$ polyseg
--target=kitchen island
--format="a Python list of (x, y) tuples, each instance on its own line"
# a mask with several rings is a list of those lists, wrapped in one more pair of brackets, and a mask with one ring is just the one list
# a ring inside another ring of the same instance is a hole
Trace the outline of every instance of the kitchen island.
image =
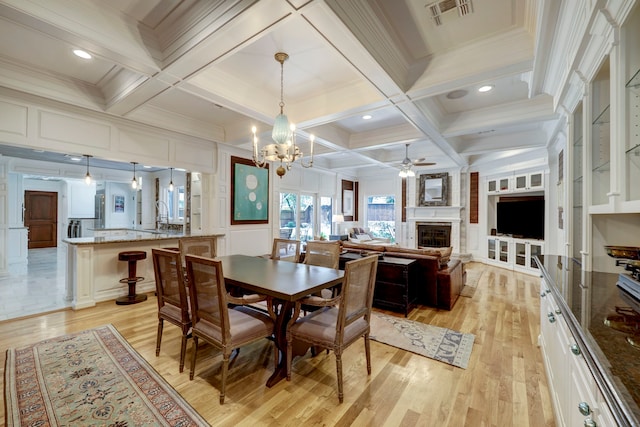
[(62, 242), (67, 245), (67, 271), (66, 290), (67, 298), (72, 301), (72, 308), (75, 310), (95, 306), (96, 302), (110, 300), (114, 300), (119, 297), (127, 294), (127, 284), (120, 283), (120, 279), (128, 276), (128, 264), (118, 260), (118, 253), (125, 251), (141, 250), (147, 252), (147, 258), (137, 262), (137, 275), (145, 278), (136, 285), (137, 293), (155, 292), (155, 281), (151, 249), (155, 248), (178, 247), (179, 239), (189, 237), (201, 236), (221, 238), (225, 234), (190, 234), (171, 232), (166, 233), (151, 230), (121, 229), (104, 229), (100, 236), (62, 239)]

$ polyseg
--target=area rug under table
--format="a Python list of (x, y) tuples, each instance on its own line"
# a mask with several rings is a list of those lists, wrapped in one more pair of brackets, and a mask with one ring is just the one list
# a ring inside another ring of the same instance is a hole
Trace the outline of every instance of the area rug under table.
[(101, 327), (46, 340), (21, 348), (7, 350), (5, 372), (6, 426), (99, 426), (129, 427), (138, 426), (204, 426), (209, 425), (127, 342), (111, 324)]
[(370, 338), (373, 340), (456, 366), (467, 369), (475, 337), (473, 334), (457, 332), (449, 329), (422, 323), (406, 319), (374, 312), (372, 313)]

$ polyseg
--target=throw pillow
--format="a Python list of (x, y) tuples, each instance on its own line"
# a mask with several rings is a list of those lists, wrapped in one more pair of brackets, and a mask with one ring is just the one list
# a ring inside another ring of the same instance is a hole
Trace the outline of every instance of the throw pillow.
[(371, 236), (368, 234), (356, 234), (356, 238), (360, 241), (368, 241), (372, 240)]

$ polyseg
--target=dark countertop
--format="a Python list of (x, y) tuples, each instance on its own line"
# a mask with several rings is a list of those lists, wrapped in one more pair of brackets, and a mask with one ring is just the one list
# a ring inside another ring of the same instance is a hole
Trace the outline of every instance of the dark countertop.
[(640, 425), (640, 350), (627, 343), (626, 338), (629, 334), (610, 328), (603, 323), (607, 316), (616, 315), (616, 307), (629, 307), (621, 298), (616, 284), (619, 274), (582, 271), (580, 263), (571, 258), (551, 255), (545, 255), (539, 258), (544, 276), (551, 285), (551, 290), (556, 298), (573, 334), (584, 355), (588, 365), (616, 418), (626, 423), (621, 425)]

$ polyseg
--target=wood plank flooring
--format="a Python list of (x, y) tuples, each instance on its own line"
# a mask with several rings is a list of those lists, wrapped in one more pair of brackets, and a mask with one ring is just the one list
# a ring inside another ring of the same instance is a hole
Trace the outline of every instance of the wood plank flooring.
[[(269, 389), (264, 384), (273, 370), (272, 344), (266, 340), (244, 348), (230, 370), (225, 405), (218, 403), (221, 356), (210, 347), (200, 349), (194, 381), (189, 381), (188, 366), (182, 374), (178, 372), (180, 334), (178, 328), (166, 323), (160, 356), (155, 356), (157, 306), (153, 294), (146, 302), (132, 306), (119, 306), (111, 302), (100, 303), (96, 307), (77, 311), (68, 310), (37, 316), (0, 322), (0, 351), (48, 338), (109, 323), (113, 324), (140, 354), (213, 426), (298, 426), (302, 425), (355, 426), (554, 426), (553, 413), (537, 338), (539, 331), (539, 278), (472, 262), (467, 267), (484, 269), (473, 298), (460, 297), (452, 312), (422, 307), (410, 312), (410, 319), (475, 334), (475, 342), (468, 368), (462, 369), (372, 341), (372, 375), (367, 377), (363, 342), (353, 344), (343, 356), (345, 401), (338, 404), (334, 354), (323, 353), (313, 358), (308, 355), (295, 360), (291, 382), (283, 381)], [(0, 426), (4, 426), (4, 404), (0, 416)], [(191, 355), (190, 342), (187, 357)]]

